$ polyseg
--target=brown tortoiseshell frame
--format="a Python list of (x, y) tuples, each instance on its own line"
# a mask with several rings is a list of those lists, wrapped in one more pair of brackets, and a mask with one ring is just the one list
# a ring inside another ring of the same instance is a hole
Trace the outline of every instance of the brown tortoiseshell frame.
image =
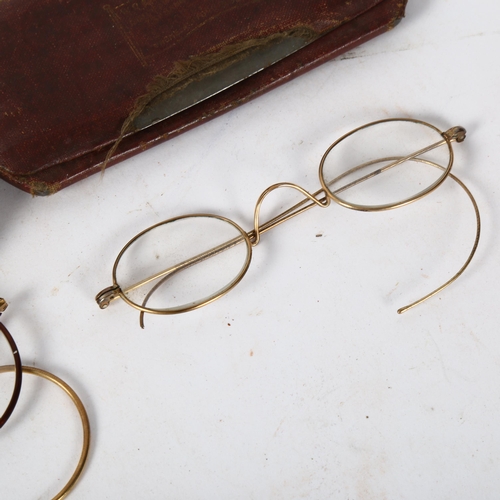
[[(12, 336), (6, 327), (0, 322), (0, 330), (3, 334), (8, 342), (13, 354), (15, 370), (15, 380), (13, 393), (9, 403), (5, 411), (0, 417), (0, 429), (8, 421), (16, 405), (19, 398), (22, 382), (22, 365), (20, 355), (15, 342)], [(0, 316), (7, 306), (6, 302), (2, 299), (0, 299)]]

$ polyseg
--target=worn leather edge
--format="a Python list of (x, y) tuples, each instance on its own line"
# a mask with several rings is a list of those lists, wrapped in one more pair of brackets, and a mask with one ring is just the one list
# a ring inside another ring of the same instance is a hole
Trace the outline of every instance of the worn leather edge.
[[(107, 164), (107, 168), (180, 134), (255, 98), (327, 61), (336, 57), (381, 34), (394, 28), (403, 18), (407, 0), (388, 0), (377, 5), (362, 15), (332, 31), (292, 55), (295, 61), (295, 70), (290, 71), (289, 58), (285, 58), (267, 69), (237, 84), (223, 92), (171, 118), (125, 138), (115, 154)], [(70, 161), (59, 164), (33, 175), (13, 175), (0, 165), (3, 178), (16, 187), (34, 196), (45, 196), (53, 194), (70, 185), (101, 171), (109, 146), (104, 147)], [(380, 27), (367, 31), (367, 24), (372, 23), (374, 10), (380, 11), (381, 20)], [(336, 47), (332, 50), (329, 46), (331, 40)], [(346, 42), (338, 44), (344, 35)], [(387, 18), (381, 18), (386, 10)]]

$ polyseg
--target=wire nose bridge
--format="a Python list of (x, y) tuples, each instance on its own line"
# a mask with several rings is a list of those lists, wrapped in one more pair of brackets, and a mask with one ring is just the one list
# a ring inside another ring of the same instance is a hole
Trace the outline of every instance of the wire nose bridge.
[[(258, 198), (254, 212), (254, 229), (248, 234), (253, 247), (259, 243), (261, 233), (267, 231), (306, 210), (314, 205), (324, 208), (329, 207), (331, 200), (326, 195), (319, 199), (316, 197), (325, 191), (320, 190), (312, 194), (296, 184), (283, 182), (275, 184), (267, 188)], [(261, 226), (259, 224), (260, 209), (266, 196), (276, 189), (286, 187), (291, 188), (296, 190), (303, 194), (306, 198), (291, 208), (280, 214)], [(296, 209), (301, 205), (308, 201), (313, 202), (300, 209)]]

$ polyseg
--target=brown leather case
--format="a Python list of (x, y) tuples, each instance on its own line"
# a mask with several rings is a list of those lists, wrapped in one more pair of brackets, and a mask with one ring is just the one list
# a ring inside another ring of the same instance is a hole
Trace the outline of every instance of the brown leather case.
[[(2, 0), (0, 4), (0, 178), (34, 195), (47, 195), (101, 170), (105, 162), (109, 166), (172, 137), (245, 102), (395, 26), (404, 14), (406, 0), (107, 0), (106, 3), (84, 0)], [(185, 110), (145, 128), (138, 127), (137, 120), (145, 112), (172, 98), (192, 81), (199, 82), (251, 54), (253, 50), (297, 36), (307, 43), (303, 48), (217, 94)]]

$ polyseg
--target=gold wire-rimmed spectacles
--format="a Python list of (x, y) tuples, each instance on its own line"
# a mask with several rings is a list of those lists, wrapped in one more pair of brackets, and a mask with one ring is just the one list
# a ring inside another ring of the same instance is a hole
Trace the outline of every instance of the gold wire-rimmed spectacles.
[[(0, 428), (4, 425), (11, 416), (19, 399), (23, 374), (30, 374), (52, 382), (66, 393), (72, 401), (78, 411), (81, 420), (83, 432), (83, 444), (78, 463), (73, 473), (69, 479), (60, 490), (53, 498), (53, 500), (63, 500), (75, 486), (79, 479), (84, 469), (88, 457), (90, 445), (90, 422), (85, 408), (81, 400), (77, 394), (66, 382), (50, 372), (41, 369), (37, 367), (27, 366), (23, 365), (15, 342), (12, 336), (6, 327), (0, 321), (0, 330), (6, 338), (15, 361), (13, 365), (0, 365), (0, 374), (15, 372), (14, 387), (12, 395), (6, 409), (0, 417)], [(4, 299), (0, 297), (0, 316), (7, 309), (8, 305)]]
[[(113, 285), (101, 291), (95, 298), (102, 310), (118, 297), (141, 312), (139, 321), (144, 328), (143, 313), (174, 314), (190, 311), (210, 303), (228, 292), (243, 278), (250, 264), (253, 247), (259, 243), (262, 234), (314, 206), (327, 207), (332, 200), (343, 207), (366, 212), (375, 212), (398, 208), (416, 201), (432, 192), (450, 177), (465, 191), (472, 203), (476, 218), (476, 235), (471, 252), (461, 269), (448, 281), (423, 297), (399, 309), (398, 314), (407, 311), (438, 293), (457, 279), (470, 263), (478, 245), (481, 227), (478, 206), (472, 194), (462, 181), (451, 173), (454, 157), (452, 143), (464, 141), (466, 133), (464, 127), (454, 127), (444, 132), (429, 123), (414, 119), (396, 118), (372, 122), (355, 129), (334, 142), (323, 155), (319, 168), (320, 189), (312, 194), (296, 184), (283, 182), (270, 186), (258, 198), (254, 212), (254, 228), (247, 233), (236, 223), (224, 217), (210, 214), (193, 214), (172, 218), (149, 227), (130, 240), (119, 253), (113, 267)], [(260, 224), (260, 210), (264, 199), (271, 191), (286, 187), (299, 191), (304, 196), (303, 200), (264, 223)]]

